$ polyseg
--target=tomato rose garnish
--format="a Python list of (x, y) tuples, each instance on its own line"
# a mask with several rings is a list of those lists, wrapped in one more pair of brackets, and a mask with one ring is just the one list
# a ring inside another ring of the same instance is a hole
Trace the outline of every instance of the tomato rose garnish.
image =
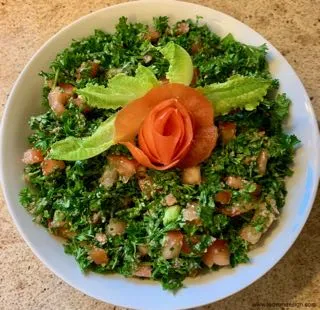
[[(216, 144), (217, 136), (217, 130), (213, 123), (214, 115), (212, 105), (201, 93), (194, 89), (180, 84), (165, 84), (154, 88), (141, 98), (135, 100), (119, 111), (115, 123), (116, 133), (115, 138), (116, 142), (121, 143), (128, 147), (132, 155), (141, 165), (158, 170), (164, 170), (175, 166), (184, 167), (189, 167), (194, 166), (208, 158)], [(135, 144), (135, 139), (138, 134), (138, 146)]]

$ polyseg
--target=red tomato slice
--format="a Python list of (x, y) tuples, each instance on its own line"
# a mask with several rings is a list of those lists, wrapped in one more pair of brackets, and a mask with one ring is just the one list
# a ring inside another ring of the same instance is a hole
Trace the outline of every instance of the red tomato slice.
[[(193, 135), (192, 123), (188, 111), (175, 99), (169, 99), (158, 104), (151, 112), (144, 121), (139, 133), (139, 138), (141, 134), (144, 140), (140, 146), (142, 150), (147, 154), (149, 150), (157, 159), (157, 162), (167, 165), (176, 160), (181, 158), (188, 151), (192, 141)], [(144, 143), (146, 144), (147, 150), (144, 149)]]
[[(138, 137), (139, 146), (144, 150), (144, 152), (148, 157), (152, 163), (157, 164), (161, 164), (160, 159), (159, 161), (159, 156), (156, 152), (156, 148), (151, 145), (151, 146), (146, 143), (143, 131), (141, 131)], [(152, 149), (153, 151), (149, 150)], [(153, 142), (148, 142), (151, 143)]]
[(116, 130), (116, 141), (121, 142), (132, 141), (136, 136), (143, 121), (154, 107), (161, 102), (168, 99), (177, 98), (185, 106), (187, 110), (193, 114), (195, 121), (199, 121), (205, 125), (212, 125), (213, 119), (213, 111), (211, 103), (199, 92), (189, 87), (183, 85), (181, 84), (173, 83), (171, 84), (163, 84), (152, 89), (143, 97), (133, 101), (119, 111), (115, 124)]
[(122, 144), (126, 146), (129, 150), (134, 158), (142, 165), (149, 168), (159, 170), (165, 170), (173, 167), (176, 166), (179, 161), (180, 160), (177, 160), (167, 165), (159, 166), (154, 165), (150, 160), (146, 154), (139, 148), (135, 146), (132, 142), (122, 142)]
[(209, 126), (207, 127), (202, 127), (197, 130), (195, 134), (194, 139), (190, 148), (190, 152), (185, 156), (179, 164), (179, 167), (183, 168), (192, 167), (197, 165), (209, 157), (213, 149), (215, 148), (218, 136), (218, 132), (216, 126)]
[[(153, 132), (153, 126), (154, 118), (149, 116), (150, 117), (146, 117), (139, 132), (139, 138), (141, 134), (142, 135), (147, 149), (153, 156), (155, 159), (154, 163), (161, 163), (159, 154), (156, 147), (156, 143), (154, 139)], [(146, 130), (142, 130), (145, 126)]]
[[(172, 107), (164, 110), (157, 114), (154, 120), (153, 124), (153, 128), (148, 129), (153, 131), (153, 137), (155, 142), (155, 146), (157, 150), (160, 157), (162, 163), (169, 164), (174, 156), (175, 155), (176, 147), (181, 138), (184, 138), (184, 131), (181, 129), (185, 127), (184, 126), (181, 114), (175, 109)], [(161, 116), (166, 113), (166, 124), (161, 120)], [(148, 130), (147, 128), (143, 127), (143, 130)]]

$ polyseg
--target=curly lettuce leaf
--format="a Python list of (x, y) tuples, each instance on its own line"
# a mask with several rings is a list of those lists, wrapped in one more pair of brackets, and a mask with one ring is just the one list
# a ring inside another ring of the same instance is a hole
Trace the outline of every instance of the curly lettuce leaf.
[(180, 46), (172, 42), (170, 42), (160, 49), (161, 54), (168, 60), (169, 64), (169, 69), (166, 75), (167, 79), (172, 83), (181, 83), (185, 85), (190, 85), (193, 77), (193, 65), (192, 60), (190, 56), (186, 50)]
[(68, 137), (66, 139), (55, 142), (52, 146), (49, 155), (50, 158), (60, 160), (66, 160), (71, 161), (82, 160), (86, 159), (91, 158), (103, 152), (109, 148), (114, 144), (114, 139), (115, 128), (114, 124), (116, 117), (116, 113), (101, 124), (95, 132), (90, 136), (82, 138)]
[(92, 107), (110, 109), (110, 108), (115, 109), (125, 106), (129, 102), (145, 95), (148, 91), (159, 83), (154, 74), (149, 68), (139, 65), (136, 71), (136, 75), (134, 77), (121, 73), (109, 80), (108, 87), (97, 85), (88, 84), (85, 88), (76, 90), (78, 94), (84, 97), (88, 105)]
[(236, 75), (231, 77), (224, 83), (216, 83), (197, 88), (201, 92), (210, 100), (214, 107), (215, 115), (224, 115), (235, 109), (245, 109), (249, 111), (254, 110), (262, 100), (272, 82), (272, 80), (262, 78), (245, 76)]

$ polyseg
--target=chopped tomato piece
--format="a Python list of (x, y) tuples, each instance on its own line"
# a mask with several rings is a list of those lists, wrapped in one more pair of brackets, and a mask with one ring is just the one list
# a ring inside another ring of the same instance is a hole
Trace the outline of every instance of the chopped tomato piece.
[(211, 268), (214, 264), (220, 266), (225, 266), (230, 264), (230, 253), (229, 251), (227, 242), (223, 240), (216, 240), (207, 248), (207, 252), (202, 256), (202, 260), (207, 267)]
[(49, 104), (54, 113), (59, 116), (62, 115), (65, 110), (64, 104), (65, 105), (68, 99), (68, 96), (64, 93), (60, 91), (62, 90), (58, 87), (57, 87), (50, 91), (48, 98)]
[(191, 250), (187, 240), (186, 241), (186, 237), (184, 235), (182, 247), (181, 250), (181, 252), (185, 254), (190, 254), (191, 252)]
[(119, 235), (123, 235), (125, 232), (126, 227), (126, 223), (117, 219), (111, 218), (113, 219), (110, 219), (107, 229), (109, 235), (114, 236)]
[(256, 184), (255, 183), (256, 187), (255, 191), (250, 194), (254, 197), (252, 198), (256, 198), (260, 196), (262, 191), (262, 186), (260, 184)]
[(221, 204), (229, 204), (231, 200), (232, 196), (232, 193), (229, 191), (222, 191), (218, 192), (215, 196), (215, 201)]
[(188, 33), (190, 29), (189, 24), (185, 22), (180, 22), (177, 26), (176, 30), (176, 34), (178, 35), (182, 35)]
[(104, 244), (107, 242), (107, 235), (103, 233), (96, 233), (95, 238), (99, 243)]
[(24, 154), (22, 159), (23, 163), (27, 164), (31, 164), (40, 163), (44, 160), (44, 158), (40, 150), (36, 149), (28, 149)]
[(193, 222), (201, 220), (200, 219), (198, 212), (198, 210), (199, 204), (196, 202), (192, 202), (194, 203), (188, 203), (186, 207), (182, 212), (184, 220), (189, 222)]
[(48, 175), (49, 175), (55, 171), (58, 170), (62, 170), (65, 168), (65, 164), (64, 161), (58, 160), (49, 159), (45, 159), (41, 164), (43, 175), (47, 176)]
[(228, 207), (220, 208), (219, 210), (222, 214), (232, 217), (240, 215), (240, 214), (244, 213), (242, 209), (243, 208), (240, 208), (236, 206), (230, 206), (232, 207)]
[(100, 64), (94, 61), (86, 61), (88, 62), (83, 62), (80, 67), (76, 70), (76, 79), (80, 81), (84, 74), (85, 71), (86, 75), (85, 73), (86, 77), (89, 74), (92, 78), (96, 77), (100, 67)]
[(166, 259), (170, 259), (178, 257), (180, 253), (183, 243), (183, 236), (181, 232), (179, 231), (171, 231), (166, 234), (166, 235), (164, 239), (164, 244), (162, 250), (162, 256)]
[(137, 247), (139, 252), (141, 256), (145, 256), (148, 255), (149, 249), (147, 245), (145, 244), (140, 244), (142, 245), (138, 245), (138, 247)]
[(145, 39), (153, 43), (157, 42), (160, 37), (160, 33), (158, 31), (151, 29), (146, 33), (145, 38)]
[(256, 203), (252, 203), (244, 201), (243, 202), (239, 202), (235, 203), (230, 206), (219, 208), (219, 210), (221, 213), (231, 217), (237, 216), (241, 214), (245, 213), (256, 208)]
[(77, 106), (79, 107), (80, 111), (82, 111), (84, 113), (88, 113), (90, 111), (90, 107), (87, 105), (85, 101), (82, 97), (78, 96), (77, 98), (73, 99), (73, 103)]
[(186, 168), (182, 170), (182, 183), (184, 184), (188, 184), (193, 185), (202, 183), (201, 182), (201, 173), (200, 166), (193, 166), (195, 167)]
[(236, 123), (232, 122), (220, 122), (219, 125), (219, 130), (221, 134), (222, 141), (224, 145), (231, 141), (232, 140), (236, 137)]
[(89, 256), (93, 261), (94, 263), (98, 265), (107, 264), (109, 260), (109, 259), (107, 255), (106, 251), (100, 248), (94, 248), (88, 252)]
[(140, 265), (134, 273), (134, 276), (146, 278), (150, 278), (152, 274), (152, 267), (151, 265), (143, 264), (141, 265)]
[(253, 162), (256, 161), (256, 156), (247, 156), (243, 159), (243, 163), (247, 165), (249, 165)]
[(112, 156), (108, 156), (108, 161), (111, 167), (114, 167), (126, 183), (134, 174), (136, 174), (138, 164), (137, 164), (136, 160), (131, 160), (126, 157), (127, 156), (115, 155), (110, 155)]
[(56, 232), (57, 236), (67, 239), (71, 239), (75, 237), (76, 236), (76, 232), (72, 231), (71, 231), (66, 227), (59, 227)]
[(225, 181), (228, 186), (234, 189), (239, 189), (243, 188), (244, 184), (244, 180), (240, 177), (234, 176), (229, 176), (227, 177), (226, 177)]
[[(260, 203), (260, 204), (256, 210), (251, 222), (243, 226), (240, 231), (240, 235), (243, 239), (252, 244), (256, 244), (259, 240), (261, 238), (262, 234), (266, 232), (275, 220), (275, 213), (276, 215), (278, 211), (276, 208), (276, 213), (273, 209), (269, 210), (266, 203)], [(259, 231), (255, 228), (255, 223), (257, 220), (261, 221), (262, 219), (262, 223)]]
[(64, 107), (68, 100), (73, 94), (74, 90), (74, 86), (70, 84), (62, 83), (60, 83), (59, 86), (51, 90), (48, 96), (49, 104), (51, 108), (57, 116), (58, 116), (62, 115), (65, 110), (65, 107)]
[(141, 191), (149, 200), (152, 197), (153, 193), (153, 183), (150, 177), (148, 176), (144, 177), (146, 178), (139, 178), (138, 180), (138, 184)]
[(164, 198), (164, 205), (168, 206), (172, 206), (177, 203), (177, 201), (176, 197), (172, 194), (171, 193), (167, 195)]
[(110, 167), (112, 166), (107, 165), (103, 173), (103, 174), (99, 180), (99, 183), (105, 187), (105, 188), (109, 188), (113, 186), (117, 181), (118, 179), (118, 173), (115, 167)]
[(58, 222), (51, 219), (49, 219), (47, 223), (50, 232), (59, 237), (66, 239), (71, 239), (76, 236), (76, 232), (75, 231), (71, 231), (69, 225), (64, 221), (62, 221)]
[(91, 77), (96, 77), (97, 74), (99, 70), (100, 66), (100, 64), (96, 62), (92, 62), (91, 65), (92, 65), (91, 72)]
[(99, 223), (100, 221), (101, 223), (102, 215), (101, 211), (94, 213), (91, 218), (90, 221), (90, 223), (95, 224)]
[(63, 93), (70, 97), (74, 94), (75, 87), (71, 84), (67, 83), (59, 83), (59, 87), (63, 90)]
[(255, 227), (248, 225), (246, 226), (245, 226), (241, 229), (239, 234), (241, 238), (253, 245), (257, 243), (260, 239), (262, 235), (262, 232), (257, 231)]

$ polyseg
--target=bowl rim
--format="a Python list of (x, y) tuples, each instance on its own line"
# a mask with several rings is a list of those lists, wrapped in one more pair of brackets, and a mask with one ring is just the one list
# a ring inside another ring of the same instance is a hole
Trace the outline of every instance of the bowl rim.
[[(2, 188), (4, 199), (12, 219), (18, 231), (33, 252), (48, 269), (67, 283), (74, 288), (98, 300), (103, 300), (91, 294), (90, 294), (80, 287), (70, 279), (66, 279), (64, 275), (51, 266), (37, 249), (18, 223), (13, 211), (13, 207), (11, 204), (7, 187), (5, 186), (4, 173), (4, 164), (2, 155), (5, 150), (4, 136), (5, 132), (5, 125), (8, 121), (9, 112), (12, 107), (13, 94), (17, 91), (24, 76), (35, 60), (49, 44), (66, 31), (82, 21), (102, 12), (107, 12), (110, 8), (119, 7), (133, 7), (140, 3), (146, 2), (150, 4), (161, 4), (165, 1), (173, 3), (179, 3), (183, 6), (189, 6), (195, 8), (205, 8), (213, 13), (218, 14), (224, 17), (246, 26), (251, 31), (261, 38), (271, 47), (278, 51), (272, 44), (252, 28), (231, 16), (206, 6), (183, 1), (169, 0), (137, 0), (139, 1), (126, 2), (102, 8), (81, 17), (68, 24), (62, 28), (45, 42), (41, 46), (33, 55), (24, 67), (12, 87), (3, 110), (1, 122), (0, 135), (0, 183)], [(276, 259), (262, 272), (258, 273), (254, 278), (239, 289), (230, 292), (219, 298), (214, 300), (214, 302), (230, 296), (244, 289), (253, 283), (274, 267), (293, 245), (297, 238), (300, 234), (307, 220), (313, 205), (317, 191), (318, 186), (314, 183), (311, 191), (310, 202), (302, 220), (300, 227), (296, 231), (292, 243), (283, 249)], [(306, 104), (310, 110), (311, 122), (313, 127), (317, 133), (318, 137), (316, 141), (316, 153), (315, 157), (318, 164), (318, 168), (315, 172), (316, 176), (317, 184), (319, 183), (320, 173), (320, 138), (319, 129), (313, 107), (308, 97)], [(300, 84), (306, 95), (307, 93), (301, 81), (287, 60), (283, 57), (285, 64), (291, 68), (295, 78)], [(194, 303), (189, 307), (202, 306), (207, 304), (213, 301), (205, 301), (202, 303)], [(130, 303), (126, 302), (122, 302), (119, 306), (130, 307)]]

